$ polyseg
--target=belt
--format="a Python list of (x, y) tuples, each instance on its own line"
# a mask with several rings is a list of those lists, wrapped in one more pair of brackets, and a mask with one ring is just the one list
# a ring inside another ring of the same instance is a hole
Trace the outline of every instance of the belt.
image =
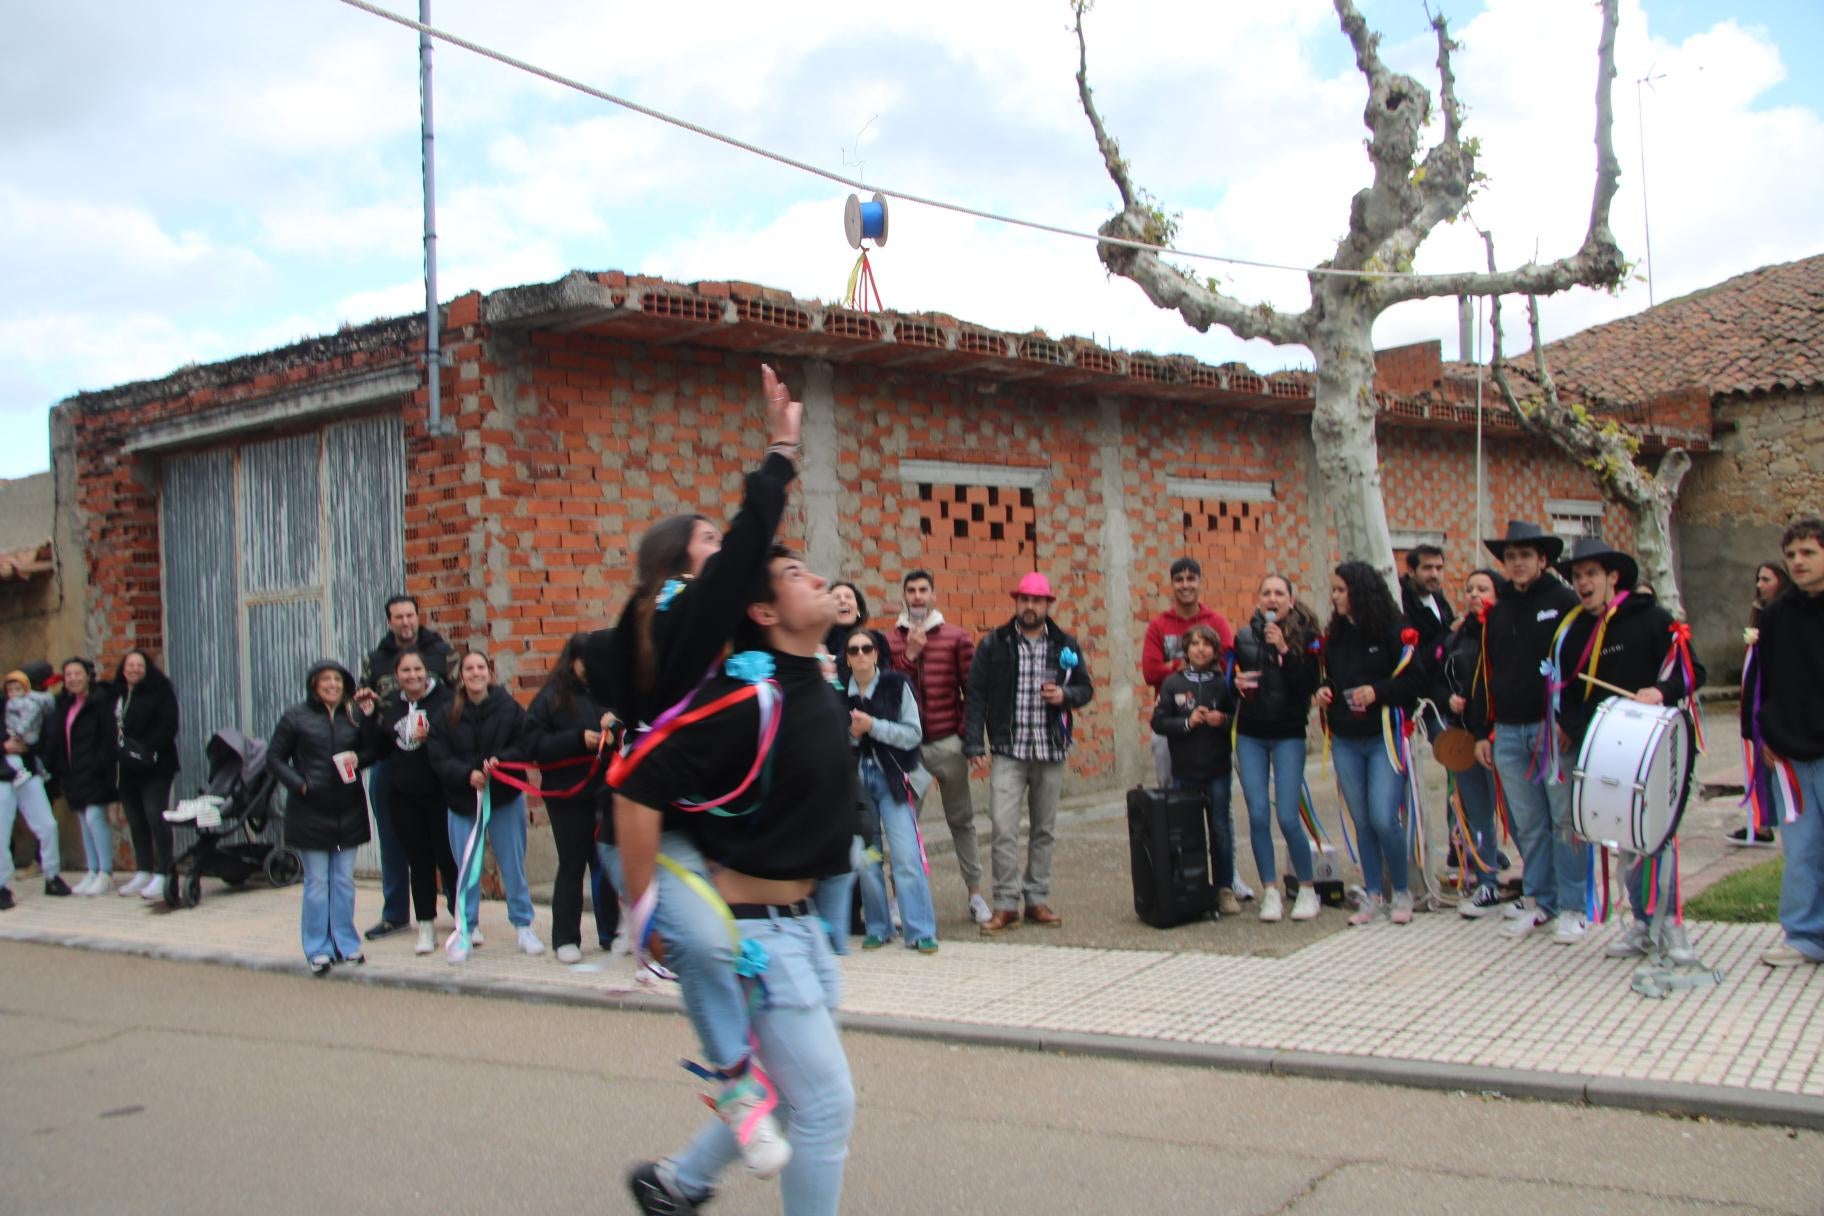
[(789, 918), (798, 918), (812, 915), (814, 910), (810, 901), (807, 899), (788, 904), (736, 903), (728, 905), (731, 915), (738, 920), (749, 920), (770, 919), (775, 916)]

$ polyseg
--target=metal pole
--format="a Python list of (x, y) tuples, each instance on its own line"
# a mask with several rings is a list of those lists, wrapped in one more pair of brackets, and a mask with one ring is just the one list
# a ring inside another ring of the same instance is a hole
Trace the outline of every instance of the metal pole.
[[(420, 69), (424, 229), (423, 233), (426, 335), (425, 355), (428, 381), (429, 405), (428, 429), (433, 436), (447, 433), (441, 410), (441, 377), (440, 320), (437, 281), (437, 244), (435, 214), (435, 175), (432, 64), (432, 38), (421, 31), (419, 46)], [(419, 23), (427, 26), (431, 24), (431, 0), (419, 0)]]
[[(1482, 297), (1476, 299), (1475, 365), (1477, 369), (1476, 392), (1476, 469), (1475, 516), (1476, 534), (1472, 541), (1473, 545), (1479, 546), (1480, 539), (1490, 534), (1485, 529), (1483, 516), (1484, 500), (1483, 372), (1481, 356), (1482, 327), (1481, 323)], [(1501, 356), (1497, 349), (1492, 355), (1495, 360)]]

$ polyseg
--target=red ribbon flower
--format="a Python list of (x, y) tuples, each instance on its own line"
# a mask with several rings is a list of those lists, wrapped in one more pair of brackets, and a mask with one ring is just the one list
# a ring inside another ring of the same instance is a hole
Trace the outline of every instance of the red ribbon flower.
[(1419, 639), (1419, 635), (1416, 629), (1408, 627), (1402, 630), (1400, 634), (1400, 640), (1403, 646), (1410, 647), (1415, 647)]

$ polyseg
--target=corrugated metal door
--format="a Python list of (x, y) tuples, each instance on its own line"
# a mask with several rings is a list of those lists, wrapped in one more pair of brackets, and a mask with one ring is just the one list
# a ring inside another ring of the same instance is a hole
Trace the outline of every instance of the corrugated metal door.
[[(385, 630), (383, 601), (403, 585), (404, 444), (398, 416), (380, 415), (335, 424), (320, 431), (173, 457), (164, 462), (161, 513), (167, 658), (183, 712), (180, 752), (184, 792), (206, 781), (204, 746), (213, 732), (231, 725), (264, 739), (286, 707), (304, 698), (304, 673), (316, 658), (335, 658), (358, 676), (363, 656)], [(358, 858), (357, 868), (377, 872), (377, 853), (370, 844)]]

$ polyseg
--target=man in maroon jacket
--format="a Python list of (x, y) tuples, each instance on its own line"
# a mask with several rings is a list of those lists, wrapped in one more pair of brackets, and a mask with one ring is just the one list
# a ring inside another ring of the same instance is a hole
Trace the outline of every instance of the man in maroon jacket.
[(933, 575), (922, 569), (907, 574), (902, 583), (904, 609), (889, 637), (893, 669), (909, 676), (916, 693), (923, 734), (923, 761), (940, 793), (959, 868), (968, 891), (970, 916), (979, 924), (986, 923), (993, 914), (981, 891), (981, 869), (967, 763), (962, 752), (963, 703), (975, 646), (968, 631), (945, 620), (934, 605), (935, 593)]

